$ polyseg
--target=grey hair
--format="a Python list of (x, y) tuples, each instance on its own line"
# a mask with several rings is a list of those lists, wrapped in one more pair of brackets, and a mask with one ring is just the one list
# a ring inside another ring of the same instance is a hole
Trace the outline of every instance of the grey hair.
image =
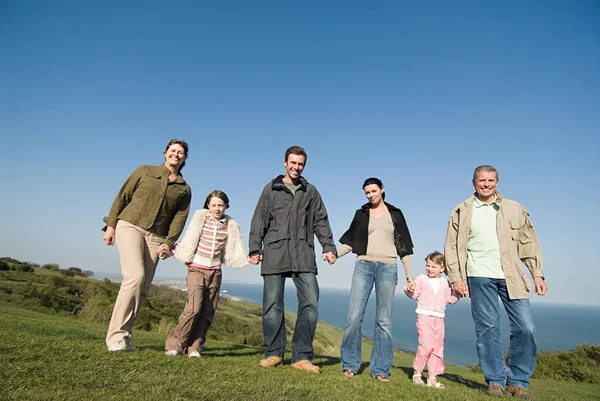
[(499, 178), (497, 170), (493, 166), (489, 165), (480, 165), (474, 170), (473, 177), (473, 181), (477, 180), (477, 175), (481, 172), (495, 172), (497, 181)]

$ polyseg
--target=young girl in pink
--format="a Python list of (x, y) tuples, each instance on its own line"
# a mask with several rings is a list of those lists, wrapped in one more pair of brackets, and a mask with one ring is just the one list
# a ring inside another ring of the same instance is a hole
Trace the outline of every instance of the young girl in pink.
[(417, 315), (418, 347), (413, 364), (414, 373), (412, 380), (415, 385), (425, 385), (421, 375), (426, 364), (428, 368), (428, 376), (427, 385), (441, 390), (445, 386), (437, 381), (437, 376), (444, 373), (443, 351), (444, 347), (444, 320), (446, 304), (455, 304), (459, 299), (459, 294), (452, 290), (447, 279), (440, 274), (445, 271), (445, 258), (440, 252), (434, 251), (425, 258), (427, 275), (420, 274), (415, 281), (414, 285), (410, 286), (408, 282), (405, 286), (405, 292), (407, 296), (418, 301), (416, 311)]
[[(239, 226), (232, 218), (224, 213), (229, 206), (229, 199), (223, 191), (215, 190), (208, 195), (202, 210), (196, 211), (181, 241), (174, 250), (174, 256), (186, 264), (188, 269), (186, 282), (187, 298), (184, 310), (180, 316), (179, 323), (171, 332), (166, 341), (165, 347), (167, 355), (174, 356), (187, 352), (189, 357), (200, 357), (205, 345), (206, 334), (212, 322), (218, 303), (222, 276), (221, 263), (233, 268), (247, 267), (247, 255), (245, 254)], [(161, 257), (169, 256), (164, 253)]]

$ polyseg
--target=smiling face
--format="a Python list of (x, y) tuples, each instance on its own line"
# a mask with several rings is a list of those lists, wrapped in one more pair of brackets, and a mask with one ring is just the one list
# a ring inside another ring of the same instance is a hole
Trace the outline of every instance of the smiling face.
[(301, 175), (304, 168), (306, 159), (304, 155), (289, 154), (287, 160), (283, 162), (286, 169), (285, 179), (284, 177), (285, 182), (293, 183), (297, 182), (297, 181)]
[(384, 191), (383, 187), (380, 188), (377, 184), (371, 184), (364, 187), (364, 189), (365, 195), (368, 200), (373, 206), (377, 206), (381, 203)]
[(185, 161), (186, 157), (186, 151), (181, 145), (177, 144), (173, 144), (168, 147), (164, 154), (165, 158), (165, 166), (173, 168), (178, 170)]
[(221, 199), (217, 197), (212, 197), (208, 205), (208, 208), (212, 217), (213, 217), (218, 220), (222, 218), (225, 210), (226, 208), (225, 202)]
[(430, 259), (428, 258), (426, 261), (426, 272), (429, 278), (438, 278), (441, 276), (441, 272), (444, 270), (443, 266), (439, 264), (434, 262)]
[(476, 175), (472, 182), (475, 189), (477, 198), (485, 203), (491, 203), (495, 198), (495, 194), (498, 181), (497, 173), (494, 171), (479, 171)]

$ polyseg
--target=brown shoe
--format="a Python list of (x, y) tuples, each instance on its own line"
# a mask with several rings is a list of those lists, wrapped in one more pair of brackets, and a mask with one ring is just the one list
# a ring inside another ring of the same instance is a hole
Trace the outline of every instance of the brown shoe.
[(259, 366), (261, 367), (270, 368), (279, 366), (283, 364), (283, 359), (277, 356), (270, 356), (270, 357), (263, 359), (259, 362)]
[(488, 395), (497, 397), (501, 397), (504, 395), (504, 391), (500, 386), (492, 384), (492, 385), (489, 386), (487, 392)]
[(312, 364), (310, 361), (306, 360), (302, 360), (292, 364), (292, 367), (299, 370), (315, 373), (321, 373), (321, 371), (319, 367)]
[(528, 400), (532, 400), (531, 396), (526, 389), (520, 386), (507, 386), (506, 389), (506, 393), (511, 395), (520, 399)]
[(381, 375), (378, 375), (374, 378), (377, 380), (381, 382), (389, 383), (390, 381), (390, 379), (386, 377)]

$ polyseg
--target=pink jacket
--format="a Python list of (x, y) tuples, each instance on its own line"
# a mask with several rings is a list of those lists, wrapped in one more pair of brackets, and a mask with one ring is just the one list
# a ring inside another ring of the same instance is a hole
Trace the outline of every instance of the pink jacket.
[(417, 310), (433, 312), (443, 317), (445, 313), (446, 305), (447, 303), (454, 304), (459, 301), (458, 293), (451, 289), (449, 282), (445, 277), (441, 277), (440, 286), (436, 294), (426, 275), (422, 274), (417, 277), (415, 284), (415, 290), (412, 292), (408, 290), (407, 283), (404, 287), (405, 293), (410, 299), (418, 299)]

